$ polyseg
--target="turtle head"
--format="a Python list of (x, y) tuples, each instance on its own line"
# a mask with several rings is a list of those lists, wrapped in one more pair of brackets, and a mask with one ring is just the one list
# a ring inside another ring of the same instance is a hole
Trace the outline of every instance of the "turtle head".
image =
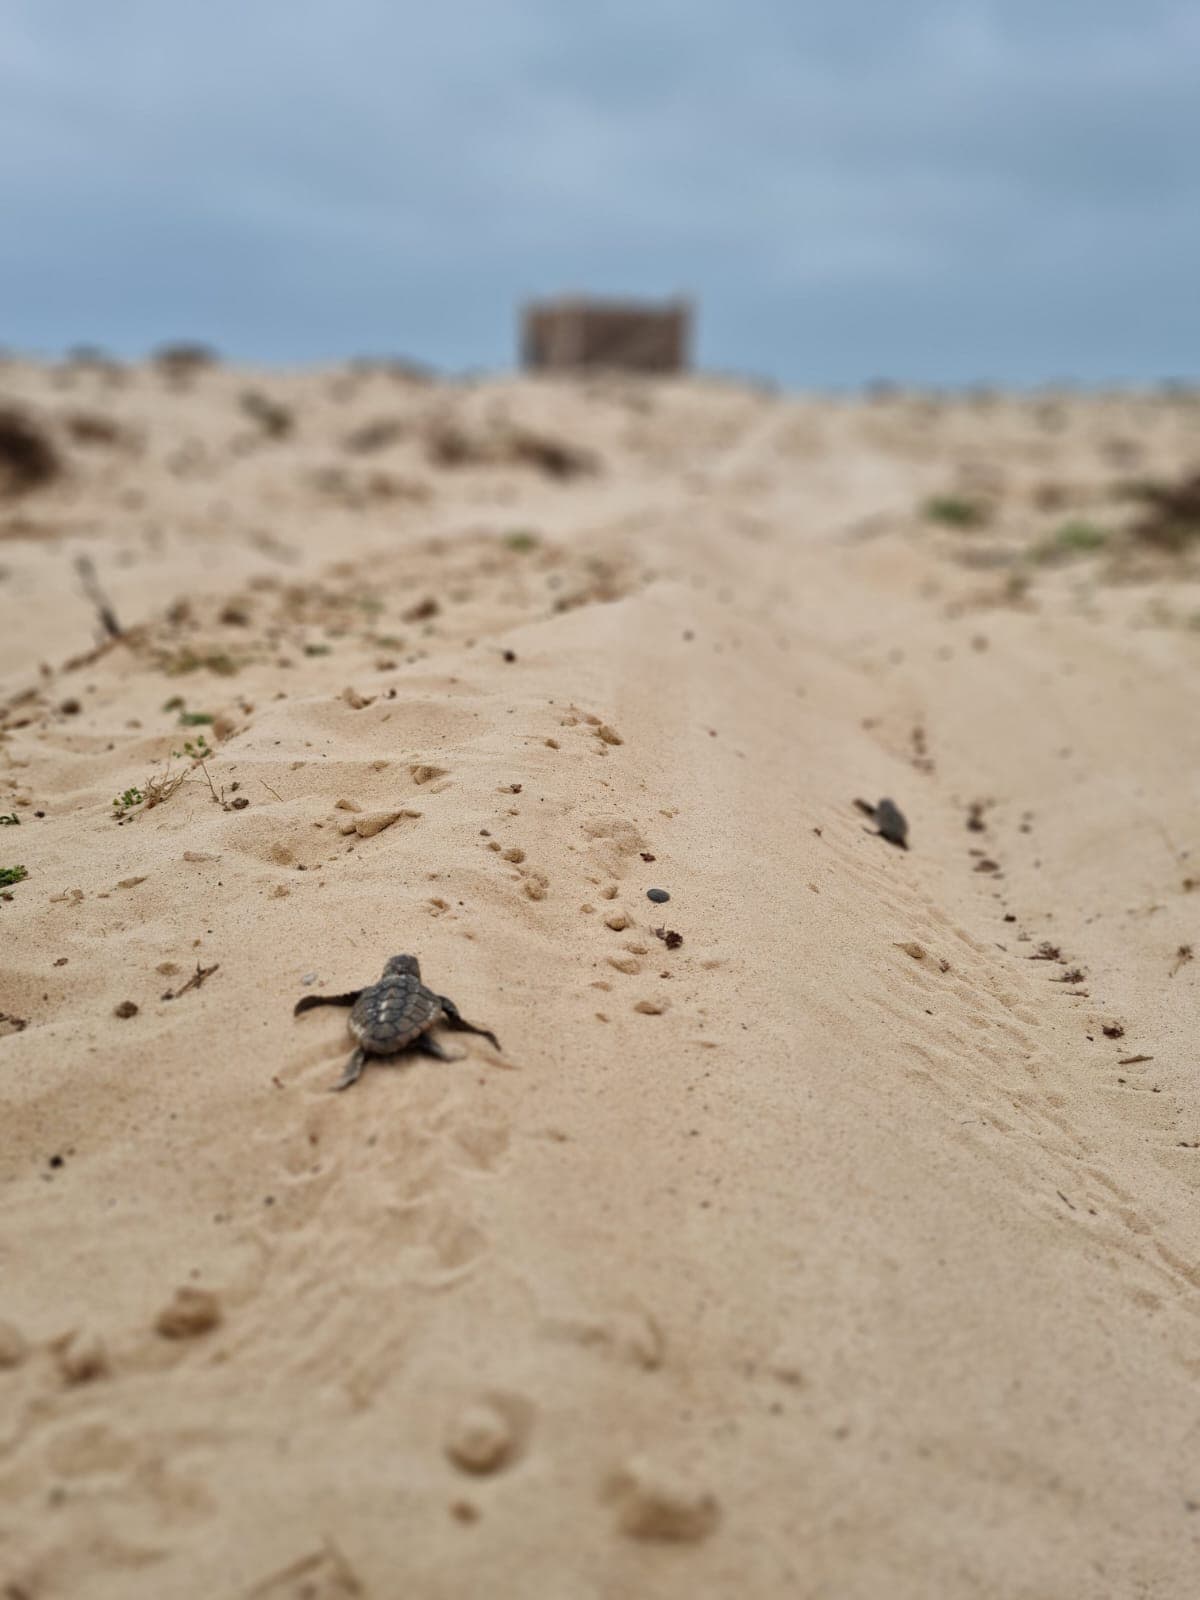
[(403, 954), (390, 957), (385, 966), (384, 975), (410, 975), (420, 980), (420, 971), (418, 959), (414, 955)]

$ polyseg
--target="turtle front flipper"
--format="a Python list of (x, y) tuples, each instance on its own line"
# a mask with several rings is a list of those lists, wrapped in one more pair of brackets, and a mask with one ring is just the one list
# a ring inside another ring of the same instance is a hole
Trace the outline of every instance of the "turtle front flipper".
[(357, 1048), (350, 1058), (342, 1077), (333, 1087), (333, 1091), (341, 1091), (353, 1085), (361, 1075), (366, 1061), (366, 1052), (361, 1048)]
[(502, 1048), (496, 1036), (490, 1030), (470, 1024), (462, 1017), (453, 1001), (444, 996), (437, 996), (438, 1002), (444, 1013), (444, 1022), (447, 1027), (460, 1031), (465, 1031), (485, 1037), (498, 1052)]
[(351, 1006), (356, 1003), (363, 991), (361, 990), (338, 995), (327, 996), (319, 995), (308, 995), (299, 1000), (294, 1007), (294, 1016), (312, 1008), (323, 1005), (340, 1005)]

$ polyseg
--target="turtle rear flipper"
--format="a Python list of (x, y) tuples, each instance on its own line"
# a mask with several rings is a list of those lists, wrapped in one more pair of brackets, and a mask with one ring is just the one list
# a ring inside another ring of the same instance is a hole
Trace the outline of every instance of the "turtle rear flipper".
[(366, 1052), (360, 1047), (352, 1055), (347, 1063), (343, 1076), (333, 1087), (333, 1091), (341, 1091), (353, 1085), (361, 1075), (366, 1061)]
[(341, 1005), (352, 1006), (356, 1003), (363, 991), (359, 990), (339, 995), (326, 996), (322, 995), (309, 995), (302, 998), (297, 1002), (294, 1008), (294, 1016), (312, 1008), (323, 1005)]
[(473, 1033), (485, 1037), (498, 1052), (502, 1048), (496, 1036), (490, 1030), (471, 1024), (462, 1017), (455, 1003), (445, 996), (437, 996), (438, 1002), (444, 1013), (444, 1025), (452, 1029)]

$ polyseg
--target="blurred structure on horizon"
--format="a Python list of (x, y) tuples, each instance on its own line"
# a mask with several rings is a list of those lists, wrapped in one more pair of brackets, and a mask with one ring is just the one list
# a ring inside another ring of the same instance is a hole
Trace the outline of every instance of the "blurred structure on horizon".
[(577, 297), (533, 302), (524, 307), (521, 316), (521, 364), (527, 370), (574, 371), (587, 368), (659, 373), (682, 372), (690, 367), (693, 311), (689, 302), (678, 299), (659, 304), (629, 300), (609, 300)]

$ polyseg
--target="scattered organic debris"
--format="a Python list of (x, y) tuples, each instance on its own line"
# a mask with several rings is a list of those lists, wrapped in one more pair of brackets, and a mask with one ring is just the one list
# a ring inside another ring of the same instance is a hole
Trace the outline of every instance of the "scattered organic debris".
[(590, 452), (564, 442), (522, 430), (513, 433), (507, 441), (507, 454), (511, 460), (533, 466), (550, 476), (561, 479), (566, 479), (596, 471), (595, 457)]
[(16, 865), (11, 867), (0, 867), (0, 887), (6, 887), (14, 885), (26, 879), (28, 875), (26, 867), (22, 865)]
[(115, 610), (100, 586), (93, 562), (87, 555), (80, 555), (75, 564), (86, 595), (95, 609), (106, 636), (110, 639), (122, 638), (123, 631), (117, 619)]
[(0, 815), (0, 825), (9, 826), (15, 826), (20, 825), (20, 819), (15, 812), (7, 814)]
[(1125, 486), (1127, 496), (1138, 500), (1146, 507), (1145, 514), (1131, 528), (1131, 535), (1141, 542), (1172, 553), (1179, 553), (1200, 538), (1200, 471), (1195, 471), (1173, 484), (1148, 482)]
[(1153, 1055), (1145, 1054), (1139, 1054), (1128, 1057), (1119, 1059), (1117, 1064), (1124, 1066), (1146, 1063), (1154, 1059)]
[(178, 990), (165, 992), (161, 997), (164, 1001), (176, 999), (192, 989), (200, 987), (219, 967), (219, 963), (214, 963), (211, 967), (205, 968), (198, 963), (195, 972)]
[(989, 507), (981, 501), (954, 494), (945, 494), (930, 498), (923, 507), (925, 517), (931, 521), (962, 530), (976, 529), (985, 525), (990, 517)]
[(188, 377), (203, 369), (218, 365), (219, 357), (212, 347), (196, 341), (177, 341), (164, 344), (154, 351), (152, 358), (154, 364), (168, 376), (174, 378)]
[(73, 412), (63, 420), (70, 440), (80, 445), (113, 447), (129, 442), (121, 427), (109, 417), (92, 412)]
[(239, 398), (239, 405), (244, 414), (259, 425), (265, 435), (271, 438), (280, 439), (288, 436), (294, 428), (294, 416), (291, 410), (259, 391), (247, 390)]
[(668, 950), (678, 949), (683, 943), (683, 936), (676, 931), (661, 926), (653, 929), (654, 935), (664, 942)]
[(1118, 1039), (1123, 1037), (1125, 1032), (1124, 1026), (1120, 1023), (1102, 1024), (1102, 1032), (1105, 1037), (1111, 1039)]
[(442, 467), (519, 464), (533, 467), (554, 478), (565, 480), (597, 470), (597, 461), (592, 453), (568, 443), (524, 429), (503, 427), (495, 428), (489, 433), (473, 435), (454, 423), (441, 419), (431, 425), (425, 437), (430, 460)]
[(504, 542), (508, 549), (518, 553), (528, 553), (539, 547), (541, 537), (533, 531), (521, 529), (511, 531), (504, 536)]
[(1086, 976), (1082, 968), (1071, 967), (1049, 981), (1071, 985), (1075, 985), (1082, 982)]
[(405, 432), (405, 424), (397, 418), (379, 418), (361, 425), (346, 436), (343, 441), (344, 448), (349, 452), (363, 454), (378, 452), (398, 442)]
[(20, 1018), (12, 1014), (0, 1013), (0, 1036), (11, 1033), (22, 1032), (28, 1025), (27, 1019)]
[(1042, 941), (1035, 952), (1026, 959), (1061, 962), (1064, 958), (1060, 947), (1047, 941)]
[(199, 653), (189, 646), (174, 652), (163, 652), (157, 663), (168, 676), (177, 676), (203, 669), (220, 676), (232, 676), (240, 670), (242, 664), (227, 652), (214, 649)]
[(1168, 976), (1173, 977), (1182, 967), (1194, 959), (1193, 948), (1191, 944), (1181, 944), (1177, 949), (1175, 959)]
[(982, 832), (986, 830), (986, 824), (984, 817), (987, 802), (975, 800), (969, 803), (966, 826), (969, 831)]
[(1075, 519), (1064, 523), (1047, 538), (1035, 545), (1031, 553), (1032, 560), (1040, 564), (1049, 565), (1070, 559), (1073, 555), (1090, 553), (1105, 547), (1111, 536), (1109, 530), (1082, 519)]
[(0, 409), (0, 495), (20, 495), (46, 486), (62, 475), (63, 467), (58, 451), (45, 431), (28, 415), (15, 407), (5, 406)]

